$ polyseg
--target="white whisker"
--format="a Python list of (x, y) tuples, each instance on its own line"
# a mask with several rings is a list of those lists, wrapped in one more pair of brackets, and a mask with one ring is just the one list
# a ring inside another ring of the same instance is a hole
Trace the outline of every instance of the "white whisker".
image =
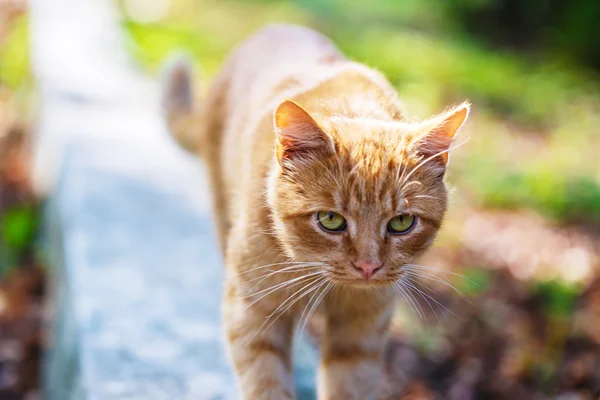
[(290, 273), (302, 271), (312, 271), (323, 268), (321, 266), (293, 265), (295, 266), (291, 266), (278, 270), (274, 270), (268, 269), (266, 274), (244, 281), (244, 283), (248, 283), (260, 280), (254, 287), (255, 287), (263, 281), (268, 278), (281, 273)]
[[(303, 332), (305, 327), (312, 315), (316, 310), (318, 306), (325, 296), (330, 290), (334, 286), (333, 282), (329, 282), (318, 297), (316, 299), (309, 310), (305, 317), (303, 323), (302, 320), (302, 315), (300, 321), (302, 324), (298, 333), (300, 336)], [(304, 311), (303, 314), (304, 316)]]
[(479, 284), (468, 277), (464, 275), (445, 269), (436, 267), (427, 266), (415, 264), (407, 264), (402, 267), (408, 270), (415, 270), (434, 271), (448, 274), (459, 277), (479, 287)]
[(409, 186), (414, 185), (422, 186), (422, 183), (419, 181), (410, 181), (412, 182), (408, 182), (406, 185), (402, 186), (402, 190), (406, 190)]
[(322, 282), (326, 279), (323, 275), (315, 280), (304, 286), (302, 289), (295, 292), (277, 307), (267, 318), (268, 319), (270, 318), (282, 309), (284, 309), (282, 313), (286, 311), (289, 307), (285, 307), (289, 304), (291, 306), (297, 301), (293, 301), (294, 298), (300, 296), (300, 298), (305, 296), (301, 296), (306, 290), (309, 293), (318, 286)]
[(246, 309), (250, 308), (254, 304), (262, 299), (267, 296), (282, 288), (289, 286), (296, 286), (295, 283), (297, 284), (298, 282), (309, 278), (313, 276), (321, 275), (323, 272), (318, 272), (306, 275), (305, 275), (291, 279), (270, 287), (243, 297), (238, 299), (244, 299), (253, 297), (261, 294), (267, 292), (261, 296), (257, 299), (253, 300), (247, 307)]
[[(450, 313), (460, 319), (463, 319), (447, 307), (442, 303), (426, 292), (417, 287), (414, 283), (409, 280), (408, 279), (407, 284), (408, 284), (421, 295), (424, 299), (429, 305), (429, 301), (425, 298), (429, 298), (439, 306), (443, 308)], [(422, 283), (418, 283), (429, 290), (432, 290), (428, 288), (427, 287), (427, 286)], [(430, 306), (434, 312), (433, 307)], [(437, 318), (437, 314), (436, 312), (436, 316)], [(439, 322), (439, 317), (438, 320)]]
[[(247, 339), (246, 343), (250, 343), (260, 332), (265, 331), (271, 327), (276, 320), (298, 301), (303, 298), (306, 294), (311, 292), (313, 290), (306, 292), (307, 287), (311, 287), (318, 286), (317, 282), (321, 279), (324, 277), (318, 278), (314, 281), (310, 281), (303, 286), (299, 291), (293, 293), (288, 300), (292, 298), (297, 297), (292, 303), (287, 305), (279, 314), (276, 318), (269, 323), (269, 321), (271, 318), (281, 306), (281, 305), (274, 311), (265, 318), (265, 320), (252, 336), (248, 339)], [(264, 326), (268, 323), (268, 326)], [(299, 293), (304, 293), (300, 295)]]
[[(291, 296), (283, 303), (278, 306), (265, 320), (262, 325), (258, 328), (257, 333), (261, 331), (264, 326), (264, 330), (268, 330), (283, 314), (299, 301), (310, 293), (320, 288), (322, 284), (326, 281), (326, 277), (321, 277), (307, 284), (300, 290), (296, 292)], [(279, 313), (275, 318), (271, 320), (271, 319), (278, 311)], [(265, 328), (265, 326), (268, 322), (268, 324)], [(294, 300), (290, 302), (293, 298)]]
[(406, 289), (407, 296), (409, 296), (410, 297), (417, 308), (421, 316), (424, 317), (425, 321), (427, 321), (427, 316), (425, 312), (421, 306), (419, 302), (415, 297), (407, 286), (405, 286), (406, 282), (407, 281), (401, 280), (397, 282), (399, 283), (399, 285)]
[[(319, 291), (316, 291), (309, 299), (303, 310), (299, 319), (298, 320), (298, 326), (302, 323), (303, 319), (305, 316), (307, 312), (310, 308), (313, 301), (318, 295)], [(325, 283), (326, 282), (322, 283), (325, 284)]]
[(427, 198), (431, 199), (438, 200), (438, 198), (434, 196), (426, 195), (415, 195), (411, 197), (416, 198)]
[(441, 321), (437, 313), (429, 301), (425, 296), (424, 298), (423, 292), (420, 290), (407, 278), (407, 280), (403, 282), (405, 283), (408, 290), (412, 289), (416, 291), (416, 293), (420, 295), (426, 302), (427, 303), (434, 314), (439, 323), (441, 324)]
[(319, 262), (297, 262), (290, 261), (286, 262), (283, 262), (264, 265), (258, 266), (234, 275), (234, 276), (238, 276), (242, 275), (262, 269), (281, 265), (297, 264), (312, 265), (322, 265), (325, 263)]
[(461, 291), (457, 288), (446, 281), (434, 275), (433, 275), (420, 271), (414, 272), (416, 271), (408, 271), (408, 274), (418, 277), (421, 277), (435, 281), (440, 283), (451, 288), (464, 299), (469, 303), (472, 304), (471, 300)]
[(467, 138), (466, 140), (459, 144), (454, 146), (452, 146), (445, 150), (437, 153), (427, 158), (421, 162), (414, 168), (410, 171), (406, 177), (401, 181), (400, 185), (402, 191), (404, 188), (404, 183), (421, 167), (428, 162), (443, 154), (444, 154), (461, 146), (468, 142), (471, 138)]
[[(397, 182), (402, 182), (404, 179), (405, 174), (408, 169), (408, 163), (401, 163), (401, 164), (398, 169), (397, 177)], [(403, 150), (402, 159), (405, 160), (406, 158), (406, 150)], [(402, 172), (400, 175), (399, 173), (401, 170)], [(399, 174), (400, 176), (398, 177)]]
[[(417, 317), (418, 309), (417, 311), (416, 307), (408, 297), (405, 290), (399, 284), (400, 281), (396, 281), (398, 282), (394, 282), (393, 286), (409, 304), (409, 308), (410, 308), (415, 318)], [(422, 318), (419, 312), (418, 317), (419, 315), (419, 320)]]

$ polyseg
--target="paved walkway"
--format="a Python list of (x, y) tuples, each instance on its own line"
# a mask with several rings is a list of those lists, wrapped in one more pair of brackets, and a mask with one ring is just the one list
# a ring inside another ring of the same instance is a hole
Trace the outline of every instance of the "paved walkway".
[[(116, 14), (109, 0), (32, 0), (32, 36), (34, 69), (40, 85), (41, 110), (37, 135), (35, 180), (39, 191), (49, 193), (48, 216), (48, 240), (55, 281), (53, 299), (54, 318), (51, 341), (54, 346), (47, 358), (45, 388), (47, 400), (124, 399), (206, 400), (236, 398), (234, 379), (224, 351), (219, 312), (223, 277), (223, 268), (213, 231), (205, 177), (199, 162), (179, 149), (169, 136), (159, 111), (156, 84), (137, 72), (121, 49)], [(304, 341), (297, 348), (297, 382), (300, 400), (314, 398), (313, 386), (315, 355)]]

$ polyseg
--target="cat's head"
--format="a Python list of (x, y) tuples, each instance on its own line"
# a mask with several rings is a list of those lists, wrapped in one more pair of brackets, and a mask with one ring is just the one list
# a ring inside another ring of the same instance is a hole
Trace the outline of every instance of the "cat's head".
[(324, 263), (323, 272), (336, 283), (357, 286), (394, 283), (401, 276), (403, 266), (412, 262), (430, 246), (442, 222), (447, 206), (447, 192), (444, 182), (444, 175), (454, 137), (469, 115), (469, 104), (465, 103), (449, 111), (419, 123), (412, 123), (329, 116), (311, 115), (300, 106), (290, 100), (279, 105), (274, 114), (274, 125), (277, 138), (276, 150), (277, 166), (270, 177), (268, 199), (271, 210), (275, 234), (289, 257), (295, 261)]

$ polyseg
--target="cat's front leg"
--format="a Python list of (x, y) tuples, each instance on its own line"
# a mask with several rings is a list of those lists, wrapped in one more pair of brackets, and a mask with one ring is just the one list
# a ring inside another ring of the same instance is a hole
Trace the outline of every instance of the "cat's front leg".
[(292, 375), (291, 348), (293, 325), (292, 321), (285, 314), (269, 326), (270, 322), (269, 317), (278, 304), (267, 302), (258, 302), (249, 306), (250, 302), (240, 298), (232, 283), (228, 283), (228, 288), (224, 306), (224, 315), (227, 337), (231, 358), (239, 381), (241, 398), (247, 400), (287, 400), (295, 398)]
[(333, 309), (328, 311), (322, 349), (322, 356), (318, 376), (318, 400), (324, 400), (342, 399), (347, 400), (368, 400), (373, 399), (382, 374), (383, 364), (383, 353), (386, 341), (390, 315), (390, 305), (379, 309), (375, 309), (368, 313), (364, 311), (356, 312), (340, 309)]

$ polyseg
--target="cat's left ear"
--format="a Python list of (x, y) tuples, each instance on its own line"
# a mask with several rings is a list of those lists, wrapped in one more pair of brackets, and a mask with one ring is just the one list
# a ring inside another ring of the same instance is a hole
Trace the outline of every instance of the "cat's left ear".
[(285, 100), (276, 109), (274, 113), (274, 129), (277, 137), (276, 146), (276, 153), (279, 164), (283, 167), (287, 165), (302, 165), (307, 163), (316, 161), (334, 153), (335, 149), (334, 143), (332, 139), (319, 125), (308, 112), (299, 105), (290, 100)]
[(456, 135), (467, 119), (470, 111), (470, 103), (466, 100), (464, 103), (426, 122), (428, 128), (425, 134), (419, 140), (417, 146), (417, 151), (426, 158), (430, 158), (433, 163), (445, 169), (449, 159), (449, 151)]

